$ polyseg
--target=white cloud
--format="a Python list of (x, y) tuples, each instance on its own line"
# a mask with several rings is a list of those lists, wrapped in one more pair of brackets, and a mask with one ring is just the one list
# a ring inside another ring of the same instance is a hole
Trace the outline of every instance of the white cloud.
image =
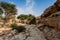
[(18, 7), (17, 6), (18, 12), (17, 11), (18, 15), (21, 14), (33, 14), (34, 13), (33, 8), (35, 3), (34, 0), (26, 0), (26, 8)]
[(18, 15), (20, 14), (24, 14), (25, 12), (23, 8), (17, 7), (17, 11)]
[(16, 4), (13, 2), (11, 2), (11, 4)]
[(13, 1), (9, 0), (6, 1), (10, 2), (8, 3), (15, 4)]
[(26, 0), (26, 12), (31, 14), (34, 13), (33, 8), (35, 3), (34, 0)]

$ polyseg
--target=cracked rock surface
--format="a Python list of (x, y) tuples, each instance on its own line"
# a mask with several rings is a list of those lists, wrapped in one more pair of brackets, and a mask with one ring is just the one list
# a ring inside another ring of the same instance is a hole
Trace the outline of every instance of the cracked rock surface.
[[(15, 30), (9, 32), (5, 32), (5, 33), (0, 35), (0, 40), (46, 40), (44, 36), (43, 32), (42, 32), (34, 25), (29, 25), (24, 27), (26, 28), (25, 32), (17, 33), (17, 31)], [(2, 36), (1, 37), (1, 35), (2, 35)]]

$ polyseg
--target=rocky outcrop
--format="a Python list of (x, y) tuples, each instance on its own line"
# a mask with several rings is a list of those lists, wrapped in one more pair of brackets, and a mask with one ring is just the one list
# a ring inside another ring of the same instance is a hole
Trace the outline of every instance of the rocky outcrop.
[(41, 25), (37, 28), (39, 29), (41, 29), (39, 30), (43, 32), (46, 39), (47, 40), (60, 40), (60, 31), (56, 31), (55, 28), (48, 25), (43, 25), (45, 24)]
[(54, 27), (55, 27), (55, 29), (59, 30), (60, 28), (60, 0), (58, 0), (54, 3), (55, 4), (51, 6), (46, 9), (42, 15), (41, 14), (39, 21), (40, 19), (40, 23), (42, 23), (46, 25), (48, 25)]
[(43, 32), (40, 31), (36, 26), (37, 25), (28, 25), (24, 27), (26, 28), (25, 32), (21, 32), (19, 33), (15, 30), (6, 31), (0, 34), (0, 40), (46, 40), (44, 36)]
[(43, 18), (49, 17), (50, 15), (55, 13), (56, 12), (60, 11), (60, 0), (57, 0), (53, 5), (53, 6), (48, 7), (41, 16)]
[(41, 30), (44, 34), (46, 39), (49, 40), (60, 40), (60, 0), (57, 0), (52, 6), (48, 7), (40, 17), (39, 19), (38, 17), (38, 21), (37, 24), (39, 30), (40, 28), (40, 32)]

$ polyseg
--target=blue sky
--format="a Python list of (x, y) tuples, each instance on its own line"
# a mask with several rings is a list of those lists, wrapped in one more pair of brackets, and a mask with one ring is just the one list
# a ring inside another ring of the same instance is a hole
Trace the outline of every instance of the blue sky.
[(10, 3), (15, 4), (18, 11), (17, 13), (19, 14), (17, 15), (22, 14), (32, 14), (36, 16), (37, 16), (41, 15), (44, 11), (45, 9), (54, 4), (55, 1), (56, 3), (56, 0), (0, 0), (1, 1)]

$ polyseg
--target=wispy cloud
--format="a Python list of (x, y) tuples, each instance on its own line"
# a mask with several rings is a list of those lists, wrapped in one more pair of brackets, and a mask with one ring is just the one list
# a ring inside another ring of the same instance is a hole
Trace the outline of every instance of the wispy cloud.
[(26, 0), (26, 7), (25, 8), (17, 7), (18, 11), (18, 13), (17, 11), (18, 15), (23, 13), (24, 14), (33, 14), (34, 13), (33, 8), (35, 3), (34, 0)]
[(26, 12), (31, 14), (34, 13), (33, 8), (35, 3), (34, 0), (26, 0)]
[(24, 9), (19, 7), (17, 7), (17, 11), (18, 15), (23, 14), (25, 13)]
[(11, 2), (11, 4), (16, 4), (13, 2)]

